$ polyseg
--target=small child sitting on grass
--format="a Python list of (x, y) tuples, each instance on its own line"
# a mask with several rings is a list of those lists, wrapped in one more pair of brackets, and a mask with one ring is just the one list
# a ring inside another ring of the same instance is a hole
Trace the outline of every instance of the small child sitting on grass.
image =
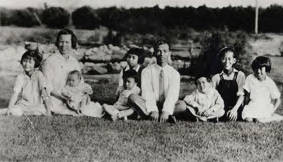
[(37, 51), (28, 51), (23, 54), (20, 62), (24, 71), (17, 76), (14, 86), (12, 95), (10, 99), (8, 109), (2, 109), (0, 114), (9, 114), (17, 116), (28, 115), (51, 115), (52, 104), (50, 100), (49, 92), (47, 92), (47, 84), (46, 79), (42, 73), (42, 72), (38, 70), (39, 64), (40, 66), (41, 59), (37, 53)]
[(90, 85), (82, 81), (82, 75), (78, 70), (74, 70), (68, 73), (66, 84), (65, 87), (61, 90), (62, 96), (66, 98), (65, 99), (67, 106), (78, 114), (83, 114), (89, 116), (97, 117), (101, 117), (102, 115), (102, 109), (99, 103), (95, 103), (91, 102), (89, 95), (93, 93), (92, 89)]
[(124, 75), (123, 81), (124, 79), (124, 88), (120, 91), (118, 100), (116, 101), (114, 105), (112, 105), (104, 104), (103, 107), (106, 113), (108, 113), (111, 117), (113, 121), (123, 118), (125, 120), (127, 120), (127, 117), (133, 114), (134, 113), (134, 109), (129, 106), (128, 101), (128, 97), (132, 94), (138, 94), (140, 93), (140, 89), (137, 85), (138, 79), (138, 73), (134, 70), (127, 70), (129, 71), (125, 71), (123, 77)]
[(197, 120), (206, 121), (209, 119), (217, 119), (224, 115), (225, 111), (224, 110), (224, 102), (220, 95), (216, 89), (212, 87), (211, 80), (210, 78), (206, 77), (200, 77), (196, 79), (196, 85), (197, 89), (193, 91), (190, 95), (187, 95), (184, 99), (185, 102), (189, 111)]
[(250, 74), (247, 78), (244, 87), (246, 93), (250, 100), (243, 110), (242, 117), (245, 121), (255, 121), (264, 122), (279, 121), (283, 120), (283, 116), (275, 113), (281, 102), (280, 97), (280, 92), (275, 83), (268, 75), (271, 69), (271, 62), (269, 58), (264, 56), (258, 56), (252, 63), (253, 74)]

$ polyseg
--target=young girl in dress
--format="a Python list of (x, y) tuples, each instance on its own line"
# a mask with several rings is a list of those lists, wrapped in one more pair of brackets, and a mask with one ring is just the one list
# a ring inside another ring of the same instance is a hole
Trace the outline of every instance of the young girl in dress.
[(7, 113), (18, 116), (24, 115), (51, 115), (51, 110), (52, 104), (51, 104), (47, 85), (46, 80), (43, 74), (36, 68), (40, 65), (41, 59), (38, 54), (34, 51), (28, 51), (23, 54), (20, 62), (23, 68), (24, 72), (18, 75), (15, 82), (12, 96), (10, 99)]
[(206, 121), (209, 119), (217, 119), (223, 116), (225, 112), (224, 111), (224, 102), (220, 95), (215, 88), (212, 87), (211, 83), (211, 79), (207, 77), (199, 77), (196, 81), (196, 85), (197, 89), (193, 91), (190, 95), (187, 95), (184, 99), (185, 104), (186, 102), (186, 107), (190, 112), (190, 114), (194, 116), (197, 120)]
[(245, 90), (249, 95), (250, 100), (243, 110), (242, 117), (245, 121), (253, 121), (266, 122), (283, 120), (283, 116), (275, 113), (276, 110), (280, 104), (280, 92), (277, 87), (274, 81), (267, 75), (271, 69), (271, 62), (269, 58), (262, 56), (258, 56), (252, 63), (253, 74), (250, 74), (247, 78), (244, 87)]
[(242, 104), (244, 99), (244, 95), (243, 86), (245, 82), (245, 74), (241, 71), (238, 70), (234, 68), (234, 66), (236, 62), (236, 55), (233, 49), (229, 47), (225, 47), (220, 50), (219, 55), (222, 65), (222, 70), (219, 74), (214, 75), (212, 79), (214, 87), (217, 89), (224, 101), (225, 109), (225, 114), (223, 117), (224, 120), (236, 120), (240, 118), (241, 117), (240, 113), (241, 113), (240, 109), (239, 109)]

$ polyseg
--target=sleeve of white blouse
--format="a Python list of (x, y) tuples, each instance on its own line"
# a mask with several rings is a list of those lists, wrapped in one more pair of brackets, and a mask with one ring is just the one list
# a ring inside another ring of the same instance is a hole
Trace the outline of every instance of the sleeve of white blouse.
[(251, 75), (249, 75), (246, 79), (244, 84), (243, 89), (247, 91), (249, 94), (250, 92), (250, 85), (251, 79)]
[(220, 79), (219, 74), (215, 74), (212, 78), (212, 84), (215, 89), (216, 87), (219, 83)]
[(15, 81), (13, 90), (15, 94), (16, 93), (19, 94), (22, 90), (24, 84), (24, 80), (22, 75), (21, 74), (17, 76)]
[(187, 105), (195, 107), (197, 107), (195, 99), (195, 91), (191, 93), (192, 94), (187, 95), (184, 97), (184, 101)]
[(45, 76), (44, 76), (42, 72), (38, 72), (39, 85), (40, 91), (46, 90), (46, 91), (49, 96), (51, 91), (49, 90), (51, 89), (47, 82), (47, 80)]
[(243, 89), (245, 82), (245, 74), (243, 72), (239, 71), (238, 74), (237, 80), (238, 88), (237, 96), (244, 95), (244, 87)]
[(152, 86), (153, 88), (152, 82), (151, 84), (152, 77), (150, 71), (151, 69), (145, 69), (142, 71), (141, 78), (142, 96), (145, 100), (146, 107), (148, 112), (150, 113), (150, 112), (154, 111), (158, 112), (158, 109), (156, 103), (155, 95)]
[(168, 112), (171, 116), (172, 115), (174, 111), (175, 105), (179, 97), (180, 85), (180, 76), (178, 72), (170, 74), (173, 75), (170, 78), (169, 87), (165, 101), (163, 105), (163, 107), (162, 111)]
[(271, 98), (274, 99), (280, 98), (281, 95), (279, 90), (274, 81), (272, 79), (271, 82), (271, 89), (270, 87), (271, 94)]
[(55, 76), (56, 77), (55, 73), (54, 75), (54, 71), (55, 69), (53, 67), (51, 62), (47, 59), (48, 60), (45, 60), (43, 64), (41, 66), (41, 70), (46, 80), (46, 83), (48, 88), (50, 92), (53, 90), (53, 82), (54, 84), (53, 80)]

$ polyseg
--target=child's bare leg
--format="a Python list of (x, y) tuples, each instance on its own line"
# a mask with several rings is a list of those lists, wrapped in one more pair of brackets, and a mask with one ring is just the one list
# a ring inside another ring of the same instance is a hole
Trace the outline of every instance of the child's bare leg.
[(134, 110), (132, 109), (126, 109), (128, 110), (123, 110), (119, 112), (119, 118), (125, 118), (133, 114), (134, 112)]
[(119, 114), (119, 110), (118, 110), (112, 105), (103, 104), (103, 108), (106, 113), (110, 115), (113, 121), (117, 120)]
[(174, 115), (178, 115), (185, 112), (187, 108), (187, 107), (186, 103), (182, 100), (178, 100), (180, 101), (177, 101), (176, 105), (175, 103)]

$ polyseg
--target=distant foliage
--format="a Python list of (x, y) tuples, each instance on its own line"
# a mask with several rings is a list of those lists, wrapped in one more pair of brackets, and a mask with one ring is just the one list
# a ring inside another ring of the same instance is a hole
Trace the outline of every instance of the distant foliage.
[(235, 66), (236, 68), (248, 73), (247, 69), (250, 69), (250, 63), (252, 59), (252, 56), (249, 52), (248, 35), (244, 32), (237, 31), (239, 32), (216, 31), (218, 32), (210, 33), (204, 33), (201, 40), (202, 50), (201, 55), (198, 57), (190, 61), (192, 61), (192, 65), (190, 71), (191, 74), (196, 76), (203, 75), (210, 76), (220, 72), (222, 68), (221, 65), (220, 59), (218, 54), (220, 49), (226, 46), (229, 46), (234, 48), (236, 57), (237, 57), (237, 62)]
[(99, 27), (100, 23), (100, 20), (94, 9), (88, 6), (83, 6), (83, 7), (76, 9), (72, 14), (72, 18), (73, 24), (76, 28), (81, 29), (93, 29)]
[(37, 26), (41, 24), (36, 20), (35, 14), (36, 15), (39, 17), (40, 17), (41, 11), (37, 9), (33, 8), (25, 8), (27, 9), (17, 10), (13, 10), (11, 18), (11, 24), (13, 24), (17, 26), (26, 27), (28, 27)]
[(2, 26), (6, 26), (11, 25), (13, 24), (12, 19), (12, 14), (13, 16), (12, 10), (7, 9), (3, 8), (0, 8), (0, 21)]
[(69, 21), (70, 15), (68, 11), (63, 8), (59, 7), (52, 7), (45, 9), (42, 14), (42, 19), (43, 23), (47, 25), (48, 27), (53, 28), (62, 28), (68, 25), (69, 25)]
[[(84, 6), (74, 10), (72, 17), (73, 24), (76, 28), (89, 29), (93, 29), (101, 25), (113, 30), (123, 33), (145, 33), (156, 34), (165, 33), (169, 30), (173, 30), (177, 29), (181, 30), (188, 29), (193, 29), (198, 31), (213, 30), (220, 30), (227, 29), (230, 31), (242, 30), (248, 32), (253, 32), (254, 28), (254, 24), (255, 8), (250, 6), (248, 7), (234, 7), (230, 6), (221, 8), (209, 8), (204, 5), (196, 8), (194, 7), (166, 7), (162, 10), (159, 6), (139, 8), (131, 8), (129, 9), (113, 7), (94, 9), (88, 6)], [(278, 5), (273, 5), (266, 8), (260, 8), (259, 13), (259, 32), (283, 32), (283, 7)], [(33, 18), (24, 23), (27, 18), (32, 16), (24, 9), (16, 10), (0, 9), (1, 15), (0, 19), (2, 25), (30, 26), (35, 25), (34, 21), (30, 22)], [(49, 27), (56, 28), (68, 25), (69, 21), (69, 14), (65, 9), (58, 7), (51, 7), (44, 10), (43, 19), (45, 24)], [(15, 18), (20, 21), (11, 21)]]
[(260, 12), (259, 22), (260, 30), (264, 32), (283, 32), (283, 7), (278, 5), (273, 5), (265, 9), (261, 9)]

